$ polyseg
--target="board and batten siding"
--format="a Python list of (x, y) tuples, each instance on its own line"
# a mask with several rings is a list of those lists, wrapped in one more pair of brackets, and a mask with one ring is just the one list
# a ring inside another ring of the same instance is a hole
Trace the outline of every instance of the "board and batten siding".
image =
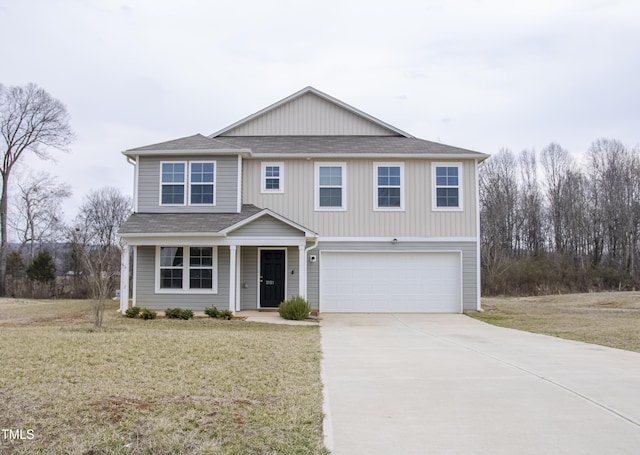
[(217, 286), (218, 294), (191, 294), (187, 293), (171, 294), (155, 294), (155, 258), (156, 246), (139, 246), (137, 254), (136, 306), (159, 310), (164, 310), (168, 308), (181, 308), (201, 311), (208, 307), (215, 306), (220, 309), (229, 309), (229, 248), (225, 246), (218, 246)]
[[(140, 157), (138, 184), (138, 211), (142, 213), (185, 213), (189, 212), (210, 213), (230, 213), (237, 212), (238, 196), (238, 156), (195, 156), (149, 157)], [(215, 206), (200, 205), (194, 206), (160, 206), (160, 163), (172, 161), (216, 161)]]
[(308, 264), (307, 296), (312, 308), (318, 309), (319, 303), (320, 273), (321, 251), (395, 251), (399, 252), (406, 251), (462, 251), (462, 297), (464, 310), (476, 310), (478, 302), (477, 283), (477, 251), (475, 242), (400, 242), (394, 245), (386, 242), (320, 242), (317, 249), (311, 250), (309, 254), (317, 255), (318, 262)]
[(275, 136), (282, 135), (286, 136), (297, 135), (369, 135), (380, 136), (397, 134), (351, 112), (312, 93), (308, 93), (303, 96), (283, 104), (222, 134), (221, 137), (228, 136)]
[[(323, 236), (336, 237), (476, 237), (476, 222), (475, 163), (470, 160), (452, 162), (462, 162), (462, 211), (433, 211), (432, 161), (413, 159), (402, 160), (372, 159), (322, 160), (284, 160), (285, 193), (261, 193), (261, 160), (246, 158), (243, 162), (243, 185), (244, 203), (251, 203), (259, 207), (268, 208)], [(346, 162), (346, 177), (347, 211), (314, 211), (315, 162)], [(374, 211), (374, 184), (373, 169), (376, 162), (393, 162), (404, 163), (405, 187), (405, 211)]]

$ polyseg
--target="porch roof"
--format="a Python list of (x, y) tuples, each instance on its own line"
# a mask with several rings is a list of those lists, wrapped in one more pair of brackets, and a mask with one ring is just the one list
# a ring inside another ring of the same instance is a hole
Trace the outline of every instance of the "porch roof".
[(146, 237), (166, 238), (171, 237), (225, 237), (237, 229), (250, 223), (263, 216), (268, 215), (291, 227), (300, 231), (300, 235), (309, 238), (317, 237), (316, 233), (268, 209), (263, 209), (251, 204), (244, 204), (240, 213), (133, 213), (119, 230), (118, 235), (123, 239)]

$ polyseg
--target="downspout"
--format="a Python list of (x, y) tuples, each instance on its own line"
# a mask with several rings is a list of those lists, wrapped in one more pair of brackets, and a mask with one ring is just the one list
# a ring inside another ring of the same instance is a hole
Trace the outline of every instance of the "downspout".
[(137, 155), (135, 159), (127, 155), (127, 162), (134, 166), (134, 175), (133, 198), (133, 211), (134, 213), (138, 212), (138, 199), (137, 195), (138, 191), (138, 168), (139, 170), (138, 163), (139, 158)]

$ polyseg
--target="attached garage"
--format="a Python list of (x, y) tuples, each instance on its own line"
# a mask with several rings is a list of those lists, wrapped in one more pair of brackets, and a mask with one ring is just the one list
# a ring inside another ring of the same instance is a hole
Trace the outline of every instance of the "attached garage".
[(462, 312), (461, 279), (461, 252), (430, 252), (402, 251), (404, 252), (323, 251), (320, 256), (320, 312), (413, 312), (458, 313)]

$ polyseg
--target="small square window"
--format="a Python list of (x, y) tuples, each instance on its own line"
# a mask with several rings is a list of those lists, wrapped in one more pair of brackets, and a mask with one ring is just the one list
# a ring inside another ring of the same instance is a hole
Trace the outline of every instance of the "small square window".
[(262, 181), (261, 188), (262, 193), (284, 193), (284, 163), (262, 163), (261, 180)]

